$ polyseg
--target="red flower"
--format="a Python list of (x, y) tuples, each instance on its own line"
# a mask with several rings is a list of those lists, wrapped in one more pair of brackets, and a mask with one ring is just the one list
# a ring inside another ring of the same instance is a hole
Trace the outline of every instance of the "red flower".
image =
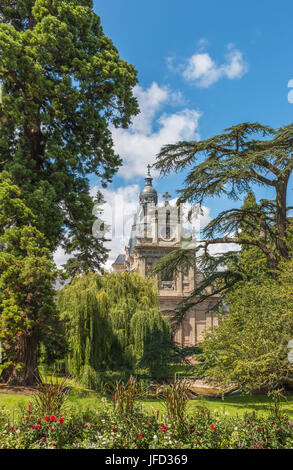
[(279, 432), (279, 428), (278, 429), (277, 427), (276, 432)]
[(262, 428), (258, 428), (257, 430), (258, 432), (262, 432)]
[(45, 436), (43, 439), (43, 442), (46, 442), (47, 440), (47, 438)]
[(64, 421), (64, 418), (61, 417), (59, 420), (59, 422), (61, 425)]
[(215, 427), (212, 423), (210, 427), (212, 429), (210, 430), (215, 430)]
[(150, 419), (147, 420), (147, 425), (151, 424), (150, 423)]
[(163, 424), (162, 423), (160, 430), (165, 432), (167, 429), (167, 427)]
[(143, 438), (142, 434), (138, 434), (138, 436), (141, 440), (142, 436)]
[(48, 416), (45, 416), (45, 421), (48, 422), (50, 420)]
[(37, 424), (41, 424), (41, 420), (39, 418), (37, 421)]
[(56, 420), (56, 416), (55, 415), (51, 415), (50, 417), (50, 421), (53, 422)]
[(200, 412), (203, 413), (204, 413), (204, 410), (202, 408)]

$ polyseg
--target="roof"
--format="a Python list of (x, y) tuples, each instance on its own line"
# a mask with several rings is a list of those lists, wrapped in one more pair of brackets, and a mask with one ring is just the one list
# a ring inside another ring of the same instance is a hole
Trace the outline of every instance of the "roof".
[(120, 253), (113, 264), (120, 265), (124, 265), (125, 263), (125, 255), (121, 254)]

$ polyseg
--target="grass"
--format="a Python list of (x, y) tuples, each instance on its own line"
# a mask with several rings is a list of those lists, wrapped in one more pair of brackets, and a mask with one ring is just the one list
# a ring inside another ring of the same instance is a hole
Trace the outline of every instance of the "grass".
[[(201, 397), (193, 400), (189, 400), (188, 407), (190, 414), (196, 407), (207, 408), (212, 411), (216, 410), (220, 413), (228, 413), (233, 416), (237, 415), (241, 416), (245, 413), (255, 411), (259, 414), (265, 415), (269, 413), (272, 402), (267, 396), (263, 395), (242, 396), (238, 396), (227, 397), (223, 400), (218, 398), (205, 398)], [(85, 410), (86, 408), (96, 409), (100, 409), (102, 406), (101, 398), (98, 394), (81, 388), (73, 387), (68, 400), (68, 406)], [(0, 407), (10, 411), (12, 415), (17, 415), (20, 411), (20, 407), (26, 407), (31, 401), (30, 395), (12, 394), (8, 394), (0, 393)], [(154, 410), (165, 411), (164, 403), (160, 400), (143, 398), (139, 401), (145, 409), (151, 412)], [(283, 401), (282, 406), (283, 413), (293, 420), (293, 396), (289, 396)]]

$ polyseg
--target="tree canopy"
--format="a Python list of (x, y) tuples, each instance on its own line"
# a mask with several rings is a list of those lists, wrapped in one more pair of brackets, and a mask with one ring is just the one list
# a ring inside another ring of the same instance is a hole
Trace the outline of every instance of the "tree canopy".
[[(256, 204), (243, 205), (242, 208), (223, 211), (203, 229), (203, 239), (199, 240), (195, 248), (175, 250), (158, 264), (155, 270), (169, 269), (173, 270), (188, 262), (189, 257), (194, 263), (194, 253), (197, 253), (197, 265), (204, 275), (204, 280), (192, 293), (178, 317), (182, 318), (188, 308), (212, 295), (228, 291), (243, 275), (231, 268), (238, 255), (228, 247), (234, 244), (243, 247), (254, 247), (258, 253), (262, 253), (265, 258), (271, 277), (276, 279), (279, 262), (289, 257), (292, 226), (289, 215), (290, 208), (287, 203), (288, 184), (293, 168), (292, 148), (293, 144), (293, 126), (291, 125), (275, 130), (257, 123), (244, 123), (226, 129), (224, 133), (199, 142), (181, 142), (163, 147), (157, 157), (156, 167), (165, 175), (173, 170), (177, 172), (188, 168), (184, 187), (178, 191), (179, 195), (178, 203), (187, 201), (202, 204), (205, 198), (211, 196), (218, 197), (225, 195), (233, 199), (238, 199), (249, 192), (256, 185), (271, 188), (274, 192), (273, 200), (263, 199)], [(227, 251), (212, 256), (210, 247), (219, 243), (227, 244)], [(243, 231), (243, 226), (251, 228)], [(213, 290), (206, 290), (212, 286)]]
[(288, 361), (288, 342), (292, 339), (293, 333), (293, 260), (285, 261), (281, 263), (277, 281), (263, 274), (256, 279), (238, 282), (225, 298), (227, 304), (229, 308), (229, 316), (225, 315), (217, 328), (207, 334), (201, 346), (203, 350), (204, 371), (203, 373), (222, 385), (224, 389), (233, 383), (242, 390), (250, 392), (264, 388), (270, 391), (292, 384), (293, 364)]
[[(117, 50), (110, 39), (103, 33), (99, 17), (92, 10), (93, 2), (89, 0), (18, 0), (14, 2), (4, 0), (0, 6), (0, 79), (3, 87), (2, 100), (0, 104), (0, 171), (8, 170), (21, 188), (28, 205), (38, 216), (38, 229), (47, 237), (52, 251), (62, 242), (68, 252), (81, 250), (84, 254), (88, 253), (88, 264), (94, 253), (89, 249), (89, 235), (94, 218), (92, 214), (93, 202), (89, 194), (88, 174), (96, 175), (104, 185), (109, 182), (121, 164), (121, 158), (114, 152), (110, 126), (127, 127), (133, 115), (138, 113), (137, 102), (132, 93), (133, 88), (137, 81), (135, 68), (121, 59)], [(91, 238), (97, 253), (99, 249), (98, 242)]]

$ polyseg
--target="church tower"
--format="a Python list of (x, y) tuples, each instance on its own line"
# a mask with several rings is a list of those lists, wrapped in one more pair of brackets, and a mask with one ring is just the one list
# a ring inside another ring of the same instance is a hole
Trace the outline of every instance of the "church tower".
[[(112, 266), (115, 271), (137, 271), (143, 276), (149, 275), (152, 267), (159, 259), (181, 246), (181, 239), (182, 223), (180, 209), (177, 205), (171, 205), (169, 201), (170, 196), (167, 191), (163, 196), (165, 200), (164, 205), (158, 205), (158, 194), (152, 184), (153, 179), (150, 173), (150, 166), (148, 166), (144, 189), (140, 191), (138, 209), (134, 219), (128, 245), (125, 249), (125, 256), (119, 255)], [(200, 279), (200, 275), (196, 271), (196, 266), (194, 257), (194, 267), (185, 268), (174, 275), (160, 273), (156, 275), (157, 280), (159, 308), (164, 315), (171, 317), (178, 304), (194, 290), (196, 283)], [(201, 342), (204, 329), (217, 324), (217, 319), (214, 313), (208, 312), (210, 303), (203, 304), (189, 310), (183, 322), (174, 334), (174, 339), (180, 346), (193, 346)]]

